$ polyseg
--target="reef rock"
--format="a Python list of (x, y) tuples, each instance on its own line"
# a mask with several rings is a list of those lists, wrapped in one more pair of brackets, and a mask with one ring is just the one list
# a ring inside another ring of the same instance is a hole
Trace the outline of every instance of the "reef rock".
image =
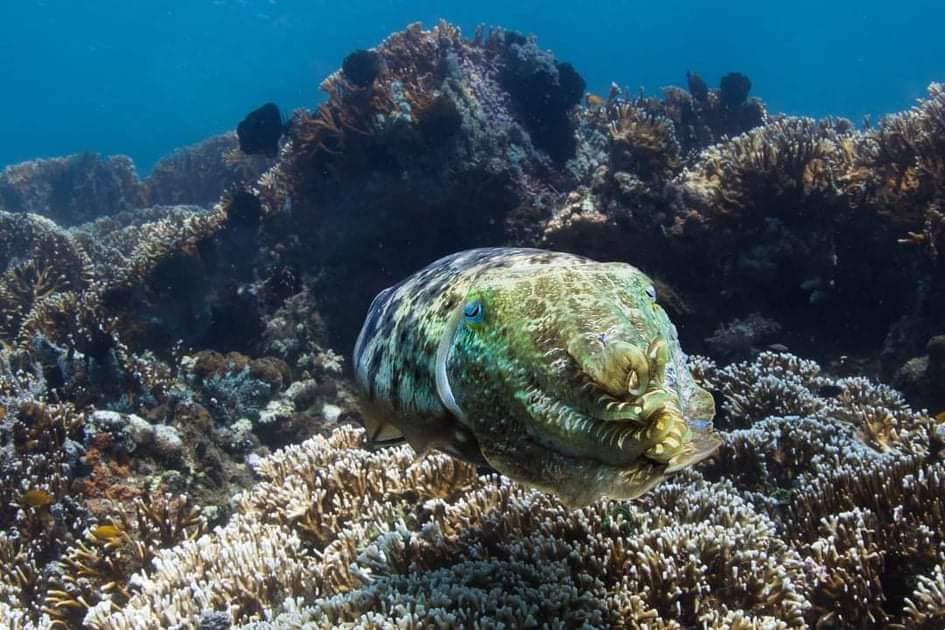
[[(498, 28), (465, 41), (454, 26), (443, 23), (426, 32), (418, 24), (392, 35), (372, 50), (377, 73), (369, 83), (337, 71), (321, 84), (329, 99), (313, 113), (297, 112), (289, 127), (289, 140), (276, 167), (262, 178), (257, 190), (267, 213), (276, 213), (264, 224), (265, 240), (284, 244), (276, 258), (284, 263), (300, 260), (308, 269), (330, 269), (318, 287), (323, 312), (333, 313), (331, 324), (346, 344), (353, 343), (357, 324), (374, 294), (440, 255), (477, 244), (503, 241), (515, 212), (524, 205), (538, 206), (574, 184), (564, 163), (576, 154), (570, 113), (583, 95), (583, 82), (574, 69), (538, 48), (534, 40)], [(293, 225), (293, 242), (287, 244), (281, 233), (285, 225)]]

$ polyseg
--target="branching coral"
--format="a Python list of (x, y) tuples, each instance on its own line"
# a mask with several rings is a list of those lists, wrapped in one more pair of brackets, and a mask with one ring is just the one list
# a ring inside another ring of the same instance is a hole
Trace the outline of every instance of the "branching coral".
[(704, 358), (697, 359), (695, 374), (708, 388), (718, 390), (723, 398), (720, 418), (716, 421), (725, 429), (750, 427), (768, 417), (798, 416), (820, 420), (838, 420), (848, 424), (865, 443), (879, 452), (895, 449), (918, 454), (927, 454), (932, 420), (924, 413), (912, 410), (899, 393), (887, 386), (858, 377), (836, 379), (822, 375), (818, 364), (785, 353), (763, 352), (753, 361), (736, 363), (720, 369)]
[[(267, 480), (240, 499), (241, 516), (212, 536), (161, 555), (154, 575), (134, 580), (143, 587), (122, 612), (109, 615), (99, 607), (85, 620), (91, 627), (129, 627), (133, 619), (161, 619), (163, 623), (193, 623), (216, 609), (235, 621), (270, 618), (282, 611), (275, 624), (309, 621), (319, 626), (359, 623), (461, 624), (475, 620), (518, 625), (558, 619), (594, 625), (640, 625), (664, 618), (690, 623), (730, 613), (756, 618), (772, 615), (800, 627), (807, 604), (800, 590), (801, 564), (776, 538), (774, 525), (733, 494), (730, 486), (712, 486), (690, 479), (691, 489), (675, 482), (665, 484), (641, 507), (605, 502), (571, 515), (551, 497), (524, 490), (497, 477), (477, 477), (473, 468), (437, 454), (416, 464), (408, 448), (372, 453), (360, 450), (361, 432), (340, 429), (330, 440), (318, 438), (265, 459), (259, 469)], [(195, 581), (196, 599), (183, 599), (174, 593), (183, 582)], [(253, 574), (267, 558), (278, 561), (272, 569)], [(717, 568), (711, 575), (697, 569), (702, 562)], [(232, 565), (222, 566), (239, 549), (245, 549)]]
[[(945, 564), (945, 505), (942, 498), (945, 490), (945, 470), (940, 463), (928, 465), (913, 459), (897, 462), (875, 463), (864, 467), (841, 467), (832, 474), (823, 475), (798, 496), (787, 524), (803, 552), (828, 570), (817, 577), (814, 586), (816, 594), (813, 611), (819, 624), (855, 625), (866, 624), (887, 625), (903, 618), (922, 621), (935, 616), (934, 605), (929, 598), (932, 581), (928, 576)], [(910, 599), (925, 603), (927, 612), (920, 612)]]
[(924, 575), (919, 577), (919, 584), (912, 597), (906, 600), (906, 610), (910, 623), (916, 627), (931, 630), (945, 623), (945, 574), (942, 567), (938, 565), (931, 575)]
[[(943, 467), (930, 443), (930, 419), (909, 409), (893, 390), (856, 378), (830, 378), (815, 363), (785, 354), (763, 353), (753, 361), (720, 368), (705, 358), (692, 360), (697, 378), (720, 394), (724, 443), (715, 462), (672, 479), (635, 503), (601, 502), (571, 513), (554, 499), (438, 454), (419, 460), (406, 446), (373, 452), (362, 449), (363, 432), (345, 427), (275, 453), (254, 465), (262, 481), (236, 499), (237, 512), (228, 525), (200, 538), (158, 552), (153, 563), (120, 582), (128, 597), (113, 594), (90, 607), (83, 622), (93, 628), (226, 622), (256, 627), (366, 625), (462, 625), (474, 622), (517, 626), (550, 622), (627, 627), (796, 627), (856, 624), (935, 623), (936, 573), (945, 546)], [(881, 410), (893, 419), (895, 431), (870, 434), (869, 418)], [(88, 567), (89, 551), (77, 546), (69, 557)]]
[(695, 166), (687, 169), (679, 176), (674, 184), (681, 198), (681, 211), (674, 229), (681, 232), (689, 221), (724, 226), (736, 220), (742, 230), (758, 229), (768, 217), (790, 218), (793, 214), (798, 218), (811, 213), (822, 213), (840, 193), (839, 179), (845, 173), (847, 156), (842, 147), (853, 142), (846, 125), (830, 120), (819, 122), (804, 118), (784, 118), (706, 149)]
[(873, 208), (901, 226), (914, 229), (925, 222), (928, 211), (943, 200), (942, 192), (945, 188), (945, 95), (945, 86), (934, 82), (929, 88), (929, 96), (910, 111), (884, 118), (876, 128), (863, 136), (856, 145), (855, 162), (842, 183), (857, 205)]
[(130, 594), (128, 580), (137, 571), (147, 571), (159, 550), (173, 546), (186, 540), (195, 540), (205, 531), (205, 521), (184, 497), (165, 496), (138, 497), (133, 504), (133, 510), (118, 506), (111, 518), (87, 529), (84, 540), (76, 542), (63, 554), (60, 584), (55, 584), (47, 591), (44, 609), (60, 626), (71, 627), (78, 625), (88, 609), (102, 601), (117, 609), (128, 601)]
[(35, 311), (42, 308), (45, 301), (58, 299), (65, 293), (85, 290), (93, 280), (92, 262), (78, 244), (49, 220), (37, 215), (0, 213), (0, 230), (3, 234), (4, 245), (0, 254), (0, 337), (10, 342), (17, 339), (24, 321), (35, 317)]
[(643, 109), (629, 103), (619, 102), (609, 107), (611, 141), (610, 146), (610, 165), (614, 171), (628, 171), (637, 175), (645, 181), (666, 181), (680, 166), (680, 149), (671, 120), (649, 113)]
[(4, 408), (0, 444), (3, 455), (0, 467), (0, 551), (5, 558), (0, 576), (0, 588), (8, 605), (30, 611), (30, 615), (37, 615), (48, 577), (43, 569), (48, 562), (58, 557), (81, 528), (84, 512), (71, 493), (71, 481), (75, 477), (80, 450), (77, 440), (84, 417), (67, 404), (53, 405), (23, 399), (9, 408)]
[[(887, 354), (901, 360), (916, 353), (919, 343), (940, 331), (920, 313), (937, 310), (943, 294), (939, 253), (945, 241), (942, 215), (945, 181), (945, 89), (933, 83), (928, 97), (910, 111), (884, 118), (876, 128), (857, 133), (847, 121), (781, 118), (705, 149), (670, 185), (670, 203), (674, 215), (671, 235), (692, 245), (706, 246), (707, 261), (690, 261), (699, 268), (708, 267), (721, 285), (741, 299), (763, 292), (761, 286), (778, 287), (769, 297), (775, 303), (802, 304), (830, 304), (825, 328), (843, 330), (837, 323), (857, 319), (856, 336), (882, 336), (905, 311), (912, 311), (891, 332)], [(913, 283), (915, 276), (927, 277), (926, 282)], [(907, 326), (910, 339), (900, 340)], [(866, 318), (851, 316), (868, 310)]]
[(249, 156), (239, 151), (236, 134), (232, 132), (210, 138), (196, 145), (183, 148), (157, 162), (144, 184), (147, 189), (150, 205), (164, 205), (193, 204), (210, 207), (216, 203), (227, 189), (243, 184), (253, 183), (272, 164), (272, 160), (259, 156)]

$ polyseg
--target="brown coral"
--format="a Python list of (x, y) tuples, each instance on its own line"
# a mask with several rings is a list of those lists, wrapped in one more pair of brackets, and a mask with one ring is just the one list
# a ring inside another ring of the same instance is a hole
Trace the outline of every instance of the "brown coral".
[(664, 117), (648, 113), (642, 108), (629, 103), (619, 102), (611, 105), (608, 109), (610, 120), (610, 160), (611, 168), (616, 171), (628, 171), (634, 173), (646, 182), (665, 181), (676, 172), (681, 163), (680, 150), (672, 121)]
[(873, 208), (901, 226), (914, 228), (922, 225), (933, 203), (942, 201), (942, 193), (945, 185), (945, 86), (934, 82), (929, 88), (928, 98), (909, 111), (884, 118), (876, 128), (863, 136), (857, 144), (855, 153), (856, 159), (843, 181), (844, 187), (857, 205)]
[(703, 152), (695, 166), (687, 169), (677, 178), (675, 185), (681, 197), (682, 210), (673, 229), (682, 232), (689, 221), (724, 226), (738, 221), (741, 230), (745, 231), (761, 225), (765, 219), (791, 213), (801, 217), (804, 213), (823, 212), (840, 193), (838, 180), (845, 173), (847, 156), (841, 147), (851, 142), (848, 126), (829, 120), (820, 122), (804, 118), (783, 118), (711, 147)]
[(46, 302), (59, 299), (67, 293), (83, 291), (90, 286), (94, 278), (92, 263), (80, 246), (48, 219), (32, 214), (11, 214), (0, 211), (0, 231), (3, 235), (4, 244), (0, 259), (0, 339), (25, 341), (19, 333), (24, 321), (35, 319), (37, 310), (42, 310)]
[[(310, 603), (282, 621), (307, 619), (321, 626), (378, 619), (378, 614), (420, 625), (489, 619), (514, 625), (566, 618), (576, 623), (638, 625), (662, 618), (695, 623), (723, 613), (760, 619), (769, 614), (801, 626), (807, 603), (796, 587), (802, 575), (798, 558), (774, 538), (775, 526), (730, 492), (730, 488), (699, 483), (689, 491), (675, 483), (666, 483), (640, 508), (608, 501), (572, 514), (548, 496), (524, 490), (496, 477), (476, 477), (473, 468), (437, 454), (415, 464), (407, 448), (370, 454), (359, 449), (361, 433), (342, 428), (329, 440), (317, 438), (267, 459), (260, 468), (267, 480), (241, 499), (241, 515), (215, 535), (161, 556), (160, 569), (123, 612), (109, 615), (99, 607), (86, 620), (91, 626), (125, 627), (133, 617), (188, 623), (215, 609), (235, 621), (246, 621), (301, 605), (286, 598), (301, 596)], [(191, 575), (207, 601), (202, 607), (173, 595), (180, 572)], [(268, 587), (251, 572), (268, 557), (279, 561)], [(226, 568), (217, 562), (235, 552), (242, 544), (253, 551)], [(439, 603), (426, 612), (409, 602), (429, 598)], [(709, 575), (699, 571), (700, 561), (718, 569)], [(742, 586), (732, 591), (732, 579)]]
[(199, 537), (205, 531), (206, 523), (185, 497), (147, 495), (134, 501), (131, 508), (118, 505), (113, 507), (111, 517), (89, 527), (83, 540), (78, 541), (63, 553), (60, 582), (47, 590), (44, 609), (60, 626), (71, 627), (79, 625), (87, 610), (101, 601), (109, 603), (116, 609), (127, 602), (132, 588), (127, 582), (135, 572), (147, 570), (159, 550)]

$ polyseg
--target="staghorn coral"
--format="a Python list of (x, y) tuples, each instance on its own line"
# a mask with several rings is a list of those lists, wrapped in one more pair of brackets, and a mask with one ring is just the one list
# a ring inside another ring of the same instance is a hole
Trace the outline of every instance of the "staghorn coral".
[(38, 310), (49, 309), (48, 302), (60, 299), (66, 294), (80, 292), (89, 287), (93, 280), (93, 270), (91, 261), (79, 245), (49, 220), (34, 214), (14, 214), (0, 211), (0, 229), (4, 242), (0, 256), (0, 336), (7, 341), (29, 341), (21, 338), (20, 329), (24, 322), (35, 318)]
[(4, 604), (24, 612), (23, 618), (36, 619), (49, 577), (44, 569), (47, 564), (60, 556), (69, 542), (77, 537), (82, 528), (86, 513), (72, 493), (71, 483), (78, 473), (82, 448), (78, 441), (84, 415), (76, 412), (69, 404), (47, 404), (30, 400), (21, 393), (17, 397), (3, 399), (3, 416), (0, 420), (0, 481), (0, 552), (4, 557), (3, 570), (0, 574), (0, 591)]
[[(733, 383), (762, 375), (787, 381), (790, 389), (830, 388), (843, 390), (820, 403), (820, 417), (762, 416), (768, 413), (790, 413), (794, 402), (774, 394), (774, 403), (740, 403), (738, 410), (757, 409), (753, 427), (728, 432), (718, 463), (679, 475), (633, 504), (604, 501), (570, 513), (554, 499), (436, 454), (417, 462), (405, 447), (374, 452), (361, 450), (361, 431), (346, 428), (279, 452), (257, 464), (264, 481), (238, 499), (239, 513), (230, 524), (209, 537), (162, 554), (157, 571), (132, 580), (143, 587), (121, 612), (93, 609), (85, 621), (92, 627), (131, 627), (132, 619), (160, 619), (164, 623), (196, 623), (212, 614), (250, 628), (427, 625), (566, 623), (599, 627), (735, 627), (794, 627), (895, 623), (935, 616), (933, 580), (945, 545), (943, 463), (930, 460), (923, 417), (904, 408), (894, 392), (861, 379), (828, 379), (814, 363), (783, 354), (763, 353), (755, 361), (720, 369), (699, 358), (697, 372), (708, 383), (741, 397), (771, 398), (765, 389), (739, 394)], [(865, 441), (856, 424), (866, 400), (889, 408), (913, 437), (889, 447)], [(222, 568), (217, 559), (238, 553), (240, 569)], [(279, 561), (278, 569), (256, 577), (260, 561)], [(192, 581), (200, 598), (182, 598), (180, 588)]]
[(817, 479), (797, 497), (786, 524), (803, 552), (827, 569), (813, 582), (817, 594), (812, 611), (819, 624), (855, 625), (866, 624), (886, 625), (917, 618), (915, 606), (908, 599), (923, 601), (929, 580), (927, 576), (945, 563), (942, 494), (945, 472), (940, 462), (925, 464), (913, 457), (899, 461), (844, 467)]
[[(265, 481), (238, 500), (238, 514), (219, 533), (158, 553), (153, 569), (145, 568), (127, 582), (127, 604), (108, 596), (96, 604), (84, 585), (78, 590), (37, 588), (54, 612), (89, 610), (85, 622), (92, 627), (121, 627), (132, 618), (156, 619), (155, 623), (198, 623), (211, 618), (242, 622), (381, 623), (380, 615), (414, 623), (462, 623), (487, 610), (488, 620), (516, 624), (564, 617), (576, 623), (638, 625), (781, 624), (798, 627), (818, 620), (898, 620), (907, 596), (890, 591), (881, 566), (857, 574), (852, 567), (865, 558), (878, 558), (873, 543), (854, 532), (876, 529), (866, 512), (848, 526), (851, 542), (836, 542), (818, 533), (848, 507), (827, 503), (828, 486), (817, 484), (843, 464), (848, 478), (867, 461), (885, 478), (904, 452), (929, 457), (929, 420), (907, 408), (898, 394), (860, 379), (830, 379), (814, 363), (782, 354), (764, 353), (753, 362), (719, 368), (699, 359), (697, 374), (721, 393), (723, 416), (732, 430), (716, 464), (706, 467), (707, 482), (693, 474), (633, 505), (598, 504), (574, 516), (548, 497), (525, 492), (500, 478), (477, 476), (475, 469), (436, 456), (416, 465), (408, 449), (371, 453), (360, 449), (360, 434), (347, 429), (292, 447), (256, 464)], [(66, 555), (84, 566), (102, 561), (101, 577), (115, 574), (107, 558), (87, 545)], [(223, 356), (206, 353), (193, 362), (202, 379), (212, 378)], [(8, 574), (8, 591), (31, 592), (21, 584), (35, 565), (19, 562), (16, 574)], [(277, 388), (286, 386), (286, 372), (270, 363), (257, 367)], [(907, 559), (915, 582), (927, 572), (917, 551), (889, 557)], [(173, 594), (183, 578), (196, 581), (198, 596), (190, 599)], [(883, 602), (859, 616), (851, 610), (868, 594)], [(802, 531), (792, 531), (785, 515), (805, 508)], [(457, 558), (461, 549), (480, 550), (474, 558)], [(25, 600), (7, 600), (14, 616)], [(234, 356), (232, 360), (250, 367), (249, 358)], [(701, 564), (718, 568), (710, 574), (697, 569)], [(917, 542), (903, 541), (904, 549), (918, 549)], [(164, 396), (176, 386), (165, 380)], [(905, 500), (893, 493), (890, 504)]]
[(926, 413), (913, 410), (899, 393), (886, 385), (874, 383), (862, 377), (832, 378), (822, 374), (819, 364), (785, 353), (763, 352), (752, 361), (735, 363), (720, 369), (704, 357), (697, 359), (694, 374), (705, 387), (719, 392), (723, 398), (717, 423), (724, 429), (737, 429), (756, 426), (764, 418), (793, 416), (818, 420), (831, 420), (846, 423), (867, 445), (880, 452), (895, 449), (917, 454), (927, 454), (932, 420)]
[(900, 227), (914, 230), (912, 240), (934, 247), (933, 235), (920, 229), (927, 217), (927, 213), (943, 201), (942, 193), (945, 185), (945, 85), (934, 83), (929, 86), (928, 97), (909, 111), (883, 118), (877, 127), (864, 134), (857, 143), (855, 150), (855, 161), (844, 178), (843, 185), (857, 207), (865, 207), (887, 216)]
[(914, 592), (912, 597), (906, 599), (906, 610), (910, 624), (918, 628), (934, 628), (942, 624), (945, 619), (945, 574), (942, 567), (938, 566), (931, 575), (924, 575), (919, 577), (919, 585)]
[[(831, 205), (832, 199), (839, 195), (839, 179), (847, 167), (841, 148), (852, 141), (848, 125), (830, 120), (819, 122), (806, 118), (783, 118), (706, 149), (694, 166), (683, 171), (674, 184), (681, 198), (682, 211), (673, 229), (683, 233), (691, 222), (722, 228), (736, 220), (744, 231), (758, 230), (767, 218), (780, 217), (803, 218), (805, 212), (826, 212), (820, 208)], [(772, 200), (779, 205), (771, 207)]]
[(705, 276), (723, 294), (726, 310), (774, 315), (782, 325), (792, 320), (816, 337), (825, 328), (838, 333), (822, 340), (822, 345), (853, 345), (856, 339), (871, 338), (878, 343), (909, 304), (914, 285), (888, 264), (898, 259), (904, 268), (915, 264), (895, 239), (900, 234), (881, 213), (857, 210), (844, 182), (854, 165), (861, 136), (844, 121), (782, 118), (704, 150), (697, 159), (673, 180), (668, 189), (673, 215), (670, 238), (692, 268), (707, 270), (701, 280), (692, 275), (677, 275), (685, 292), (705, 291)]

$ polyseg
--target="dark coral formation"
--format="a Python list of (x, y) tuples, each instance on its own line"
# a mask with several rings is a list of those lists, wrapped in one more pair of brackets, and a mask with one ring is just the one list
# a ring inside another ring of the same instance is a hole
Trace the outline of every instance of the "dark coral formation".
[[(683, 333), (695, 347), (723, 323), (755, 313), (784, 327), (782, 343), (829, 360), (842, 354), (878, 355), (887, 376), (942, 329), (929, 316), (943, 303), (941, 258), (937, 255), (942, 236), (940, 204), (942, 174), (937, 170), (945, 128), (940, 126), (945, 99), (939, 86), (930, 87), (930, 97), (909, 112), (886, 119), (876, 129), (856, 132), (847, 121), (759, 116), (745, 131), (729, 138), (714, 135), (707, 115), (705, 124), (683, 124), (677, 104), (693, 97), (675, 88), (667, 90), (662, 105), (651, 99), (610, 99), (601, 118), (610, 122), (609, 155), (600, 159), (590, 181), (569, 194), (544, 227), (544, 244), (634, 262), (670, 283), (687, 308), (680, 309)], [(705, 98), (716, 104), (720, 97), (710, 90)], [(710, 312), (717, 318), (710, 322), (701, 315)]]
[(275, 157), (278, 152), (279, 142), (283, 132), (283, 124), (281, 112), (276, 104), (269, 102), (251, 112), (237, 125), (237, 133), (240, 150), (247, 155), (264, 155), (271, 158)]
[[(369, 83), (352, 68), (357, 58), (349, 58), (348, 68), (327, 78), (321, 86), (329, 98), (316, 112), (297, 112), (289, 130), (292, 145), (259, 189), (267, 208), (275, 214), (265, 231), (270, 242), (282, 244), (278, 259), (282, 265), (326, 270), (317, 287), (325, 310), (336, 314), (333, 323), (342, 348), (352, 344), (359, 318), (375, 293), (434, 258), (456, 249), (504, 240), (526, 205), (541, 209), (558, 191), (574, 185), (564, 163), (575, 154), (569, 111), (580, 99), (584, 84), (571, 67), (555, 60), (526, 37), (496, 29), (464, 41), (455, 27), (444, 23), (427, 32), (415, 24), (402, 33), (395, 33), (363, 57), (377, 74)], [(294, 243), (286, 243), (282, 236), (284, 224), (293, 224)]]
[(894, 384), (918, 404), (928, 408), (938, 413), (945, 411), (945, 335), (937, 335), (929, 340), (926, 346), (924, 355), (909, 360), (897, 371), (894, 377)]
[[(275, 159), (244, 155), (232, 133), (177, 152), (140, 182), (127, 160), (83, 156), (20, 164), (0, 174), (0, 553), (0, 617), (14, 625), (120, 628), (139, 624), (217, 627), (253, 621), (258, 626), (543, 624), (638, 627), (936, 627), (945, 617), (942, 394), (945, 359), (941, 313), (945, 307), (945, 91), (937, 84), (915, 108), (860, 131), (845, 121), (770, 116), (743, 74), (728, 73), (714, 89), (694, 73), (659, 96), (587, 95), (576, 69), (539, 48), (535, 39), (496, 28), (465, 38), (443, 22), (429, 31), (413, 24), (369, 50), (354, 51), (321, 86), (329, 98), (315, 110), (294, 112)], [(632, 504), (605, 501), (571, 514), (554, 500), (438, 455), (416, 462), (408, 448), (366, 452), (360, 432), (343, 426), (357, 416), (344, 376), (344, 359), (372, 296), (435, 258), (465, 247), (503, 244), (550, 247), (635, 264), (655, 277), (660, 301), (679, 327), (684, 347), (714, 356), (693, 359), (693, 371), (716, 395), (724, 444), (714, 459)], [(903, 394), (862, 375), (894, 377)], [(222, 526), (210, 535), (191, 540), (209, 524)]]

